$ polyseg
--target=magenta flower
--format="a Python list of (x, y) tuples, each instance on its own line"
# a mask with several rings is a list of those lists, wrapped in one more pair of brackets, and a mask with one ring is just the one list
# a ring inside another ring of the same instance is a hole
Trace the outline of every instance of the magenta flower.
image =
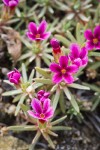
[(88, 52), (86, 48), (85, 47), (81, 48), (80, 48), (78, 44), (73, 43), (72, 45), (71, 43), (70, 49), (71, 53), (70, 51), (69, 58), (71, 59), (72, 63), (78, 66), (78, 67), (82, 67), (86, 65), (87, 65), (88, 59)]
[(52, 107), (50, 105), (50, 99), (45, 99), (45, 100), (42, 105), (41, 101), (35, 98), (34, 98), (31, 103), (31, 106), (33, 110), (29, 110), (28, 112), (31, 117), (32, 115), (32, 117), (37, 119), (42, 122), (48, 121), (48, 119), (49, 119), (53, 116), (54, 112)]
[(60, 45), (58, 40), (54, 38), (52, 39), (51, 39), (50, 43), (53, 49), (53, 51), (55, 54), (60, 53), (61, 53)]
[(8, 76), (10, 82), (16, 84), (17, 86), (20, 82), (20, 79), (21, 75), (19, 71), (17, 69), (13, 69), (15, 70), (10, 72), (6, 75)]
[(54, 83), (60, 83), (63, 79), (66, 83), (70, 84), (74, 82), (74, 79), (72, 75), (74, 73), (78, 70), (78, 67), (76, 65), (72, 65), (68, 66), (68, 57), (66, 56), (61, 56), (59, 60), (59, 64), (53, 63), (50, 65), (50, 70), (55, 73), (52, 80), (53, 80)]
[(44, 100), (48, 98), (50, 95), (50, 93), (43, 90), (40, 90), (37, 94), (37, 98), (42, 102), (44, 102)]
[(27, 34), (28, 38), (34, 41), (34, 40), (38, 41), (47, 39), (50, 35), (52, 33), (48, 32), (45, 32), (47, 26), (47, 22), (46, 21), (42, 21), (39, 26), (38, 28), (37, 26), (34, 22), (30, 22), (28, 26), (28, 30)]
[(19, 0), (2, 0), (4, 4), (8, 7), (13, 8), (17, 6), (19, 2)]
[(98, 26), (96, 26), (94, 30), (94, 33), (91, 33), (93, 32), (89, 29), (84, 32), (84, 35), (87, 40), (86, 44), (86, 48), (89, 50), (91, 50), (95, 48), (96, 49), (100, 49), (100, 25)]

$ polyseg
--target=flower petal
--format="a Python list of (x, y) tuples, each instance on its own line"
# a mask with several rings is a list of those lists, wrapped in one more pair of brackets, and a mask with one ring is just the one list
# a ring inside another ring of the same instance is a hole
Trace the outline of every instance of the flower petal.
[(100, 42), (98, 42), (95, 46), (95, 47), (98, 51), (99, 48), (100, 51)]
[(33, 111), (29, 110), (28, 113), (28, 114), (34, 118), (40, 119), (38, 118), (40, 118), (39, 114), (35, 114)]
[(82, 59), (82, 66), (83, 66), (87, 65), (88, 61), (88, 57), (84, 57), (86, 58)]
[(41, 34), (41, 38), (44, 39), (46, 39), (50, 37), (51, 33), (52, 32), (47, 32), (43, 34)]
[(76, 58), (78, 59), (75, 59), (73, 63), (79, 67), (81, 67), (82, 63), (82, 60), (80, 58)]
[(54, 113), (54, 111), (52, 107), (51, 106), (45, 114), (45, 118), (48, 119), (52, 117)]
[(81, 50), (80, 55), (81, 60), (82, 59), (87, 56), (88, 52), (88, 51), (84, 46)]
[(54, 83), (60, 83), (62, 80), (62, 74), (60, 73), (58, 73), (54, 75), (52, 80), (53, 80)]
[(66, 56), (61, 56), (59, 62), (62, 69), (65, 68), (67, 68), (68, 62), (68, 57)]
[(39, 114), (43, 112), (42, 111), (41, 103), (38, 99), (34, 98), (35, 99), (32, 99), (31, 105), (34, 111)]
[(55, 63), (51, 63), (50, 67), (49, 67), (51, 71), (57, 73), (61, 72), (61, 69), (59, 65)]
[(84, 37), (88, 40), (92, 40), (93, 39), (93, 35), (92, 30), (89, 29), (84, 32)]
[(47, 23), (44, 19), (40, 24), (38, 28), (38, 32), (39, 34), (43, 34), (45, 32), (47, 25)]
[(72, 65), (67, 67), (67, 72), (70, 73), (74, 73), (78, 71), (78, 67), (76, 65)]
[(45, 112), (49, 109), (50, 105), (50, 99), (45, 99), (43, 105), (43, 113), (47, 113)]
[(98, 26), (96, 26), (94, 30), (94, 36), (95, 38), (99, 38), (100, 36), (100, 25)]
[(67, 73), (63, 75), (64, 81), (68, 84), (70, 84), (74, 82), (74, 80), (73, 76)]
[(18, 5), (18, 3), (14, 0), (10, 1), (9, 2), (9, 7), (14, 7)]
[(19, 80), (21, 76), (19, 73), (14, 73), (13, 76), (14, 79)]
[(5, 5), (8, 6), (9, 6), (9, 0), (2, 0)]
[(30, 40), (36, 40), (35, 35), (31, 34), (32, 33), (27, 32), (27, 35)]
[(71, 43), (70, 49), (71, 51), (70, 56), (72, 60), (73, 60), (79, 57), (80, 48), (78, 44), (74, 43), (72, 45)]
[(88, 41), (86, 44), (87, 51), (88, 50), (93, 50), (95, 46), (92, 41)]
[(13, 78), (10, 78), (9, 80), (11, 83), (18, 84), (19, 82), (20, 81)]
[(28, 26), (28, 30), (34, 35), (38, 34), (37, 33), (37, 27), (35, 23), (34, 22), (30, 22)]

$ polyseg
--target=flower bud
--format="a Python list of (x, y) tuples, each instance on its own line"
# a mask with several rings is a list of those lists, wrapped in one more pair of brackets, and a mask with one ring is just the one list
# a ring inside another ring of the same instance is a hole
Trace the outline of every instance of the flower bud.
[(19, 71), (16, 69), (14, 69), (14, 71), (9, 72), (7, 75), (9, 79), (10, 82), (16, 84), (14, 85), (18, 85), (20, 83), (20, 79), (21, 75)]
[(60, 56), (64, 55), (63, 54), (62, 50), (61, 50), (59, 41), (57, 39), (53, 38), (54, 39), (51, 39), (50, 43), (53, 49), (53, 52), (52, 53), (54, 57), (55, 62), (58, 63), (59, 61)]
[(2, 0), (5, 6), (10, 7), (8, 8), (13, 9), (18, 5), (19, 1), (20, 0)]
[(53, 49), (53, 51), (55, 54), (60, 53), (61, 53), (60, 45), (58, 40), (54, 38), (52, 39), (51, 39), (50, 43)]

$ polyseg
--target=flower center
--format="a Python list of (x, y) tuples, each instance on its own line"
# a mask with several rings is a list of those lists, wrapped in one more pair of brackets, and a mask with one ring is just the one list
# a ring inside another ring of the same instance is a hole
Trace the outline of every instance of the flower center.
[(44, 118), (45, 116), (42, 112), (40, 115), (40, 118)]
[(38, 34), (37, 33), (36, 38), (40, 38), (40, 34)]
[(67, 73), (66, 72), (66, 69), (62, 69), (61, 72), (63, 74)]
[(96, 38), (94, 38), (93, 41), (94, 44), (97, 44), (98, 43), (98, 39)]

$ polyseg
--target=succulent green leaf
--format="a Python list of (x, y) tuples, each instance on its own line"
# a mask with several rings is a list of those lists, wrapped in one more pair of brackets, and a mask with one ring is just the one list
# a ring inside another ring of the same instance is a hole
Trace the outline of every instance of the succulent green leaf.
[(71, 130), (72, 128), (71, 127), (61, 126), (53, 126), (52, 129), (53, 131), (57, 131), (58, 129), (58, 131), (63, 130)]
[(33, 79), (35, 80), (35, 82), (46, 84), (52, 84), (52, 81), (50, 79), (38, 78)]
[(56, 38), (60, 41), (66, 46), (68, 46), (66, 47), (70, 46), (71, 42), (64, 37), (60, 35), (55, 35)]
[(16, 108), (15, 115), (16, 117), (19, 112), (21, 107), (21, 103), (22, 105), (27, 95), (25, 94), (23, 94)]
[(71, 99), (71, 94), (68, 88), (66, 87), (63, 89), (65, 94), (70, 101)]
[(13, 86), (15, 85), (8, 80), (4, 80), (2, 81), (12, 86)]
[(67, 31), (67, 37), (72, 41), (70, 42), (76, 43), (77, 42), (73, 35), (72, 35), (70, 31)]
[(89, 52), (89, 56), (95, 56), (100, 57), (100, 52)]
[(86, 90), (90, 90), (90, 88), (86, 86), (84, 86), (79, 84), (73, 83), (74, 84), (69, 84), (68, 87), (72, 87), (73, 88)]
[(22, 63), (22, 74), (24, 83), (28, 82), (27, 81), (27, 77), (26, 68), (24, 63)]
[(37, 126), (29, 125), (21, 125), (19, 126), (11, 126), (7, 127), (7, 130), (18, 131), (33, 131), (37, 130)]
[(43, 132), (42, 134), (43, 136), (53, 149), (55, 149), (55, 146), (49, 135)]
[(60, 96), (60, 91), (61, 90), (57, 89), (53, 102), (53, 108), (55, 112)]
[(33, 69), (30, 74), (29, 78), (29, 82), (32, 83), (32, 81), (35, 71), (34, 73), (34, 69)]
[(67, 115), (63, 117), (52, 122), (51, 123), (52, 127), (53, 126), (60, 123), (61, 122), (67, 118)]
[(14, 90), (6, 92), (3, 93), (2, 96), (10, 96), (20, 94), (22, 93), (22, 90), (20, 89), (16, 90)]
[(27, 105), (23, 104), (21, 104), (21, 109), (25, 112), (26, 112), (30, 109)]
[(49, 70), (44, 69), (37, 67), (35, 67), (36, 71), (46, 78), (50, 78), (51, 77), (50, 72)]
[(20, 100), (22, 94), (19, 94), (21, 95), (17, 95), (13, 100), (13, 103), (15, 103)]

